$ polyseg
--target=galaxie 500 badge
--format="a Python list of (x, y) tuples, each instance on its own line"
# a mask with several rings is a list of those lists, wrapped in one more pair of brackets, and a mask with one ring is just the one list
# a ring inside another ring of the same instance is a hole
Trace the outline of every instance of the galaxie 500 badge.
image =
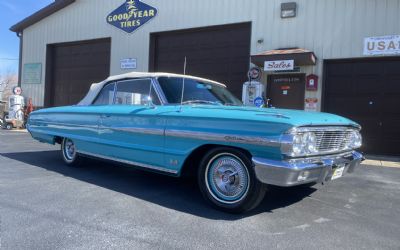
[(121, 5), (107, 16), (107, 22), (112, 25), (128, 33), (131, 33), (155, 17), (157, 13), (157, 9), (153, 7), (138, 0), (126, 0), (126, 2)]

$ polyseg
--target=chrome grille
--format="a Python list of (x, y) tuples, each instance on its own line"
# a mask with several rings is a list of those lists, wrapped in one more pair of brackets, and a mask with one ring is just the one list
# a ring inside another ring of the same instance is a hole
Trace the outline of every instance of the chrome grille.
[(339, 130), (335, 129), (337, 130), (324, 130), (312, 131), (315, 133), (317, 141), (317, 148), (320, 153), (324, 153), (331, 152), (341, 151), (345, 150), (348, 143), (349, 137), (352, 130), (351, 129), (347, 129)]

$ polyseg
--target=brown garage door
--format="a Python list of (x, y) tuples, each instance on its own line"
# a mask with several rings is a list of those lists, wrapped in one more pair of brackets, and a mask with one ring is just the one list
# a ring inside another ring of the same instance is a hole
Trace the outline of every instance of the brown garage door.
[(250, 47), (251, 23), (218, 26), (196, 29), (158, 33), (151, 34), (150, 64), (149, 67), (151, 71), (178, 73), (183, 73), (184, 58), (187, 57), (187, 74), (203, 77), (218, 81), (225, 83), (228, 87), (236, 96), (241, 98), (242, 84), (246, 81), (246, 77), (249, 66)]
[(324, 110), (328, 112), (339, 114), (350, 118), (361, 124), (364, 143), (363, 150), (369, 153), (393, 155), (400, 155), (400, 65), (400, 57), (388, 58), (359, 59), (340, 61), (327, 61), (325, 64), (325, 93)]
[(91, 84), (103, 80), (109, 76), (110, 64), (110, 51), (111, 39), (102, 39), (76, 43), (58, 44), (48, 46), (48, 58), (52, 63), (47, 63), (46, 84), (46, 102), (47, 106), (61, 106), (75, 104), (79, 102), (86, 94)]

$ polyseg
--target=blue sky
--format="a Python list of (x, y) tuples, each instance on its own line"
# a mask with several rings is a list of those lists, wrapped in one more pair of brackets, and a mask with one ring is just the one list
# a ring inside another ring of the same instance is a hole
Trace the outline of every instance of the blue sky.
[(19, 39), (14, 32), (10, 32), (9, 28), (13, 25), (42, 8), (54, 1), (51, 0), (0, 0), (0, 72), (11, 71), (18, 72), (18, 60), (5, 60), (8, 59), (18, 59), (19, 55)]

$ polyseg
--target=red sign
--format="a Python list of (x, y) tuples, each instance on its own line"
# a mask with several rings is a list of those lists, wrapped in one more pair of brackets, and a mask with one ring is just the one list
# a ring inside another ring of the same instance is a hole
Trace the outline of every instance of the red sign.
[(306, 79), (306, 90), (313, 91), (317, 91), (318, 89), (318, 76), (313, 74), (312, 75), (308, 75)]

